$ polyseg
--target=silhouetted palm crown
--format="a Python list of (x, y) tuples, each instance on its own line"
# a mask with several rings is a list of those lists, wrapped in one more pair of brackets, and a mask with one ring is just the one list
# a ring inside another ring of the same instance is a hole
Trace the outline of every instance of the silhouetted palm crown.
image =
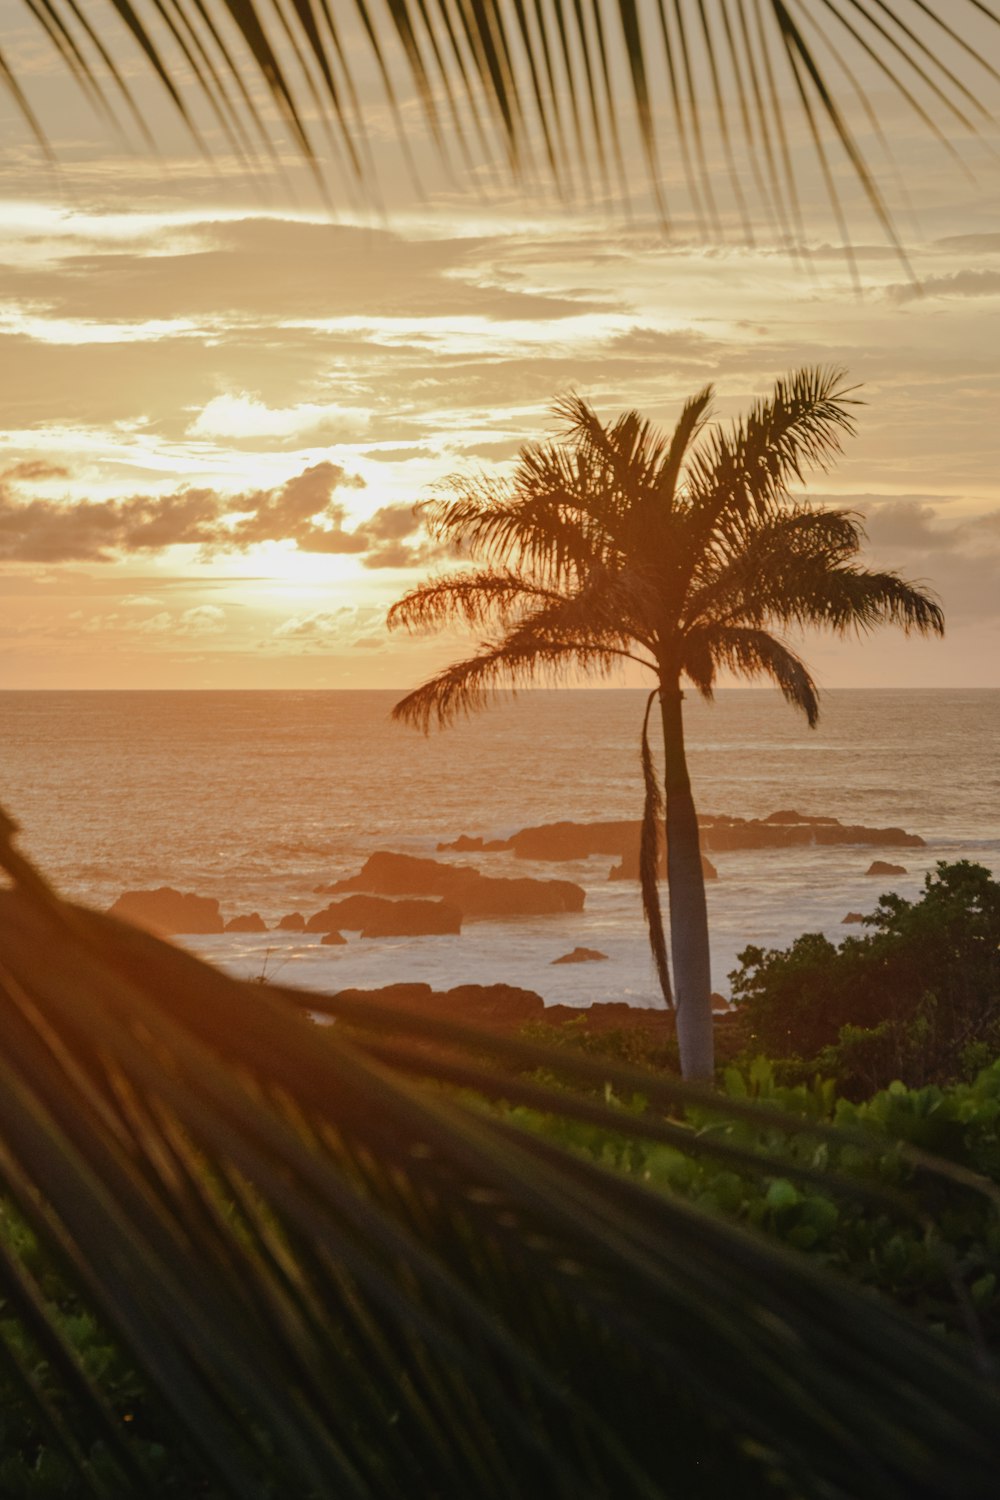
[(584, 399), (569, 396), (554, 407), (568, 425), (563, 441), (524, 448), (511, 481), (458, 476), (450, 481), (450, 493), (424, 508), (431, 533), (465, 548), (483, 567), (426, 583), (401, 599), (390, 612), (391, 625), (434, 627), (457, 617), (489, 633), (475, 654), (438, 674), (398, 704), (396, 715), (424, 727), (482, 706), (493, 690), (520, 686), (541, 671), (610, 670), (622, 659), (640, 660), (668, 690), (684, 677), (709, 699), (720, 671), (772, 679), (813, 724), (819, 711), (817, 689), (803, 661), (772, 627), (828, 626), (842, 633), (890, 622), (921, 631), (941, 631), (943, 618), (935, 601), (896, 574), (857, 566), (864, 533), (858, 515), (811, 505), (790, 495), (789, 486), (839, 453), (841, 435), (853, 431), (850, 397), (839, 387), (840, 371), (803, 370), (788, 378), (728, 431), (707, 424), (712, 388), (690, 399), (669, 439), (632, 410), (606, 425)]

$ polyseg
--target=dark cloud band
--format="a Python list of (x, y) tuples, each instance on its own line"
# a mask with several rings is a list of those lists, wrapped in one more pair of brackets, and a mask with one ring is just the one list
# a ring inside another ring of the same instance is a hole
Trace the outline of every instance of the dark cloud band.
[(320, 462), (279, 487), (225, 496), (212, 488), (191, 488), (164, 495), (135, 495), (113, 500), (64, 502), (24, 496), (19, 486), (25, 481), (51, 477), (63, 471), (21, 465), (0, 475), (0, 560), (35, 563), (109, 562), (128, 555), (154, 554), (174, 545), (198, 546), (203, 553), (240, 552), (264, 542), (291, 541), (301, 552), (358, 555), (367, 567), (402, 567), (426, 559), (427, 548), (411, 541), (420, 528), (412, 506), (399, 504), (382, 507), (369, 519), (350, 528), (338, 491), (363, 488), (364, 481), (333, 462)]

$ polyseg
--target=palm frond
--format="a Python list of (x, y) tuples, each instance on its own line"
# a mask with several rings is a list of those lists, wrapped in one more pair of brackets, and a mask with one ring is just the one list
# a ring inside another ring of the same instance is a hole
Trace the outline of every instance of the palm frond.
[[(571, 7), (560, 0), (492, 0), (455, 6), (452, 0), (298, 0), (269, 12), (251, 0), (107, 0), (100, 15), (46, 1), (25, 0), (28, 12), (84, 92), (103, 110), (122, 100), (130, 116), (146, 120), (143, 96), (124, 84), (132, 48), (191, 132), (206, 108), (227, 138), (249, 159), (254, 139), (272, 155), (286, 132), (307, 161), (318, 167), (317, 128), (329, 128), (350, 179), (370, 183), (371, 161), (365, 138), (371, 121), (387, 104), (404, 153), (403, 102), (414, 96), (438, 151), (447, 156), (444, 110), (465, 161), (503, 159), (514, 174), (530, 175), (541, 162), (563, 194), (597, 180), (627, 196), (626, 143), (637, 139), (646, 161), (648, 186), (665, 222), (670, 215), (659, 164), (662, 153), (679, 148), (694, 212), (708, 232), (718, 232), (723, 185), (749, 238), (755, 208), (798, 234), (802, 210), (788, 142), (805, 128), (836, 208), (834, 146), (866, 193), (872, 210), (892, 240), (892, 221), (876, 175), (857, 140), (846, 106), (855, 94), (870, 113), (872, 104), (854, 68), (843, 85), (841, 67), (874, 60), (920, 128), (940, 140), (946, 125), (973, 136), (992, 115), (979, 93), (998, 73), (979, 40), (999, 19), (982, 0), (853, 0), (806, 8), (797, 0), (579, 0)], [(10, 58), (0, 60), (0, 76), (39, 139), (44, 136)], [(358, 98), (369, 70), (379, 78), (381, 99)], [(709, 163), (716, 138), (723, 164), (715, 182)], [(930, 29), (935, 28), (957, 61), (949, 62)], [(177, 85), (182, 63), (190, 86)]]
[[(209, 1478), (235, 1497), (300, 1493), (400, 1500), (430, 1489), (444, 1500), (532, 1493), (650, 1500), (667, 1492), (710, 1500), (726, 1485), (757, 1496), (798, 1490), (856, 1500), (991, 1496), (1000, 1393), (962, 1344), (945, 1341), (809, 1261), (683, 1200), (606, 1169), (518, 1126), (505, 1109), (464, 1102), (463, 1089), (497, 1101), (508, 1094), (553, 1117), (588, 1119), (621, 1140), (658, 1139), (768, 1174), (817, 1176), (805, 1153), (777, 1145), (803, 1131), (844, 1142), (853, 1135), (712, 1095), (715, 1118), (756, 1119), (771, 1147), (758, 1154), (660, 1113), (711, 1096), (671, 1078), (371, 1004), (241, 983), (140, 932), (59, 902), (9, 846), (0, 855), (19, 891), (0, 893), (0, 1001), (6, 1042), (0, 1060), (0, 1178), (77, 1295), (94, 1308), (131, 1356), (144, 1384), (144, 1422), (166, 1412), (158, 1430), (189, 1455), (193, 1493)], [(650, 1097), (645, 1116), (518, 1075), (539, 1070)], [(833, 1193), (868, 1196), (890, 1215), (918, 1208), (906, 1194), (820, 1174)], [(70, 1433), (64, 1448), (85, 1482), (90, 1455)], [(317, 1007), (338, 1019), (331, 1028), (307, 1024)], [(130, 1430), (122, 1463), (142, 1457)], [(886, 1150), (858, 1135), (859, 1156)], [(438, 1049), (406, 1039), (434, 1034)], [(100, 1374), (85, 1377), (100, 1400)]]
[(391, 606), (386, 617), (389, 629), (402, 628), (415, 632), (434, 629), (454, 619), (460, 619), (473, 628), (508, 623), (519, 611), (559, 597), (554, 591), (544, 588), (512, 570), (481, 569), (474, 571), (454, 573), (428, 582), (409, 591)]
[(824, 470), (842, 450), (842, 439), (856, 430), (850, 408), (859, 403), (843, 385), (845, 373), (841, 368), (807, 367), (777, 380), (769, 397), (755, 402), (746, 416), (736, 421), (728, 432), (718, 427), (697, 447), (688, 465), (685, 500), (699, 547), (729, 513), (737, 519), (756, 511), (766, 512), (787, 500), (789, 484), (803, 481), (809, 470)]
[(575, 670), (608, 675), (620, 661), (624, 652), (617, 641), (608, 644), (597, 638), (561, 636), (534, 629), (529, 620), (500, 640), (484, 642), (476, 654), (449, 666), (400, 699), (393, 707), (392, 718), (428, 732), (433, 723), (441, 728), (459, 718), (478, 712), (499, 696), (511, 695), (539, 680), (555, 684), (565, 680)]
[(845, 564), (859, 553), (865, 534), (860, 516), (849, 511), (792, 502), (780, 510), (729, 517), (696, 560), (683, 616), (688, 624), (711, 619), (760, 624), (764, 622), (799, 590), (797, 580), (808, 576), (812, 588), (821, 590), (824, 573)]
[(635, 410), (625, 411), (610, 425), (603, 424), (593, 406), (579, 395), (570, 394), (556, 400), (552, 407), (553, 415), (565, 422), (564, 440), (576, 455), (583, 455), (596, 469), (594, 486), (608, 504), (616, 489), (621, 492), (621, 504), (630, 505), (646, 491), (663, 458), (667, 439)]
[(716, 667), (722, 666), (738, 676), (750, 679), (768, 677), (779, 687), (786, 700), (805, 714), (810, 727), (815, 727), (819, 716), (819, 691), (805, 664), (788, 645), (763, 629), (726, 624), (698, 627), (691, 631), (686, 642), (685, 671), (691, 661), (690, 674), (697, 684), (704, 674), (702, 655), (710, 655)]
[(643, 910), (659, 984), (667, 1007), (672, 1010), (674, 1005), (659, 890), (659, 874), (664, 806), (663, 797), (652, 756), (649, 738), (649, 723), (651, 711), (659, 696), (659, 688), (649, 694), (643, 721), (640, 754), (645, 794), (640, 836), (639, 870)]
[(495, 569), (530, 569), (539, 581), (553, 587), (575, 578), (608, 553), (608, 539), (598, 520), (588, 512), (592, 487), (571, 454), (555, 445), (526, 445), (521, 451), (515, 475), (508, 481), (484, 475), (453, 475), (441, 482), (440, 493), (417, 507), (431, 537), (456, 546)]
[(945, 626), (943, 611), (932, 590), (909, 581), (894, 571), (879, 571), (844, 565), (827, 568), (810, 559), (788, 577), (784, 605), (773, 604), (773, 618), (802, 625), (819, 625), (842, 634), (865, 634), (884, 624), (899, 626), (906, 633), (944, 636)]
[(671, 437), (669, 445), (656, 475), (654, 485), (656, 496), (661, 505), (672, 508), (681, 472), (689, 449), (707, 420), (714, 397), (714, 387), (709, 385), (695, 396), (686, 401)]

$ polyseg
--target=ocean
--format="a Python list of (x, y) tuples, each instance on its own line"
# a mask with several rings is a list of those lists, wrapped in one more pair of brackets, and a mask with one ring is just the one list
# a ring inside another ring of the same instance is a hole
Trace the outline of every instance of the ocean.
[[(22, 846), (66, 895), (106, 909), (123, 890), (170, 886), (219, 899), (225, 918), (257, 910), (270, 925), (292, 910), (309, 914), (327, 903), (314, 888), (353, 873), (378, 848), (434, 856), (436, 843), (464, 834), (500, 838), (528, 825), (563, 819), (583, 821), (640, 816), (642, 796), (638, 743), (645, 693), (631, 690), (533, 691), (429, 738), (390, 722), (393, 692), (0, 692), (0, 803), (22, 826)], [(689, 694), (685, 704), (690, 765), (699, 812), (754, 817), (785, 809), (876, 826), (900, 826), (925, 838), (926, 848), (811, 847), (711, 853), (720, 877), (708, 889), (714, 987), (722, 994), (745, 945), (783, 946), (805, 930), (842, 938), (847, 911), (870, 912), (883, 888), (912, 898), (937, 860), (972, 859), (1000, 872), (1000, 691), (839, 690), (826, 693), (820, 725), (814, 732), (772, 690), (728, 690), (712, 706)], [(568, 1005), (624, 999), (635, 1005), (660, 1004), (635, 884), (608, 881), (609, 855), (557, 866), (497, 854), (440, 855), (491, 873), (572, 879), (588, 892), (582, 914), (467, 922), (459, 936), (363, 940), (351, 933), (345, 948), (322, 947), (318, 937), (274, 932), (184, 939), (193, 950), (237, 974), (327, 990), (421, 979), (440, 989), (469, 982), (519, 984)], [(599, 949), (608, 962), (552, 967), (553, 960), (577, 946)], [(903, 864), (907, 874), (885, 881), (864, 874), (873, 857)]]

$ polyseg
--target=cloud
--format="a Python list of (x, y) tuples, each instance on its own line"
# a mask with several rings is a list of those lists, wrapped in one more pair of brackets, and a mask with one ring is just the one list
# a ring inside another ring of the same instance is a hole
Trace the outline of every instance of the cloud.
[(425, 445), (415, 445), (398, 445), (368, 450), (361, 453), (360, 457), (369, 460), (394, 463), (417, 459), (427, 459), (434, 456), (432, 451)]
[(226, 619), (224, 610), (215, 605), (200, 605), (185, 610), (180, 616), (177, 622), (177, 630), (179, 634), (200, 636), (218, 633), (225, 629)]
[(515, 437), (501, 440), (483, 440), (453, 446), (452, 451), (458, 456), (477, 459), (487, 462), (500, 462), (516, 458), (525, 440)]
[(339, 636), (343, 630), (345, 617), (353, 613), (345, 607), (336, 611), (320, 611), (301, 616), (290, 617), (276, 627), (272, 633), (272, 640), (294, 640), (310, 642), (321, 641), (328, 641)]
[(953, 273), (929, 277), (917, 284), (905, 283), (891, 284), (885, 288), (885, 296), (896, 305), (919, 299), (922, 295), (931, 297), (970, 298), (991, 297), (1000, 294), (1000, 271), (964, 269)]
[(336, 496), (341, 489), (363, 489), (364, 481), (333, 462), (320, 462), (277, 488), (227, 495), (210, 488), (194, 488), (165, 495), (135, 495), (115, 500), (72, 502), (23, 497), (17, 486), (0, 479), (0, 556), (2, 560), (51, 564), (70, 561), (106, 562), (128, 554), (154, 554), (174, 545), (195, 545), (205, 553), (238, 552), (266, 542), (293, 542), (298, 550), (310, 553), (360, 555), (370, 567), (402, 567), (430, 556), (427, 544), (407, 544), (421, 526), (411, 504), (382, 506), (367, 520), (348, 526), (346, 508)]
[(301, 446), (318, 446), (351, 441), (364, 434), (370, 416), (366, 409), (345, 407), (334, 404), (322, 405), (310, 402), (290, 407), (271, 407), (257, 397), (244, 393), (219, 395), (206, 404), (188, 428), (189, 436), (216, 439), (225, 438), (242, 446), (271, 445), (275, 439), (285, 439)]
[(387, 643), (383, 627), (384, 611), (368, 606), (343, 606), (335, 610), (315, 611), (288, 618), (274, 628), (268, 641), (261, 645), (277, 645), (282, 648), (294, 647), (301, 653), (325, 652), (347, 648), (384, 649)]
[(943, 525), (933, 505), (909, 499), (882, 504), (866, 522), (867, 535), (872, 546), (882, 550), (894, 549), (899, 550), (932, 549), (936, 552), (952, 551), (967, 539), (968, 527), (961, 524)]
[(944, 606), (946, 619), (955, 623), (977, 621), (982, 623), (1000, 620), (1000, 510), (954, 519), (949, 515), (942, 516), (934, 506), (914, 500), (905, 500), (881, 506), (868, 520), (869, 549), (865, 561), (877, 566), (898, 569), (907, 577), (929, 586), (938, 594)]
[(22, 460), (0, 473), (0, 482), (7, 481), (18, 483), (45, 481), (57, 478), (69, 478), (69, 471), (65, 466), (53, 464), (43, 460)]
[(183, 320), (220, 320), (232, 315), (284, 319), (353, 316), (362, 308), (366, 316), (419, 318), (476, 316), (491, 320), (568, 318), (608, 305), (568, 295), (554, 295), (489, 283), (479, 254), (489, 241), (473, 237), (409, 239), (391, 231), (339, 224), (254, 217), (187, 225), (184, 244), (154, 255), (103, 245), (29, 265), (0, 266), (0, 298), (57, 318), (113, 323), (125, 332), (129, 324), (148, 322), (185, 335)]
[(966, 234), (948, 236), (937, 239), (934, 243), (935, 247), (953, 251), (969, 251), (981, 253), (1000, 253), (1000, 232), (975, 232)]
[[(211, 488), (194, 488), (160, 496), (135, 495), (109, 501), (70, 501), (23, 497), (18, 487), (0, 477), (0, 561), (51, 564), (70, 562), (111, 562), (127, 555), (153, 555), (173, 546), (197, 546), (204, 557), (223, 552), (242, 552), (262, 543), (291, 542), (302, 553), (357, 556), (368, 569), (403, 568), (426, 564), (449, 552), (420, 536), (421, 523), (412, 504), (396, 503), (380, 507), (367, 519), (348, 524), (346, 507), (338, 498), (339, 490), (364, 488), (363, 479), (326, 460), (312, 466), (277, 488), (225, 495)], [(140, 595), (122, 599), (129, 607), (157, 602)]]

